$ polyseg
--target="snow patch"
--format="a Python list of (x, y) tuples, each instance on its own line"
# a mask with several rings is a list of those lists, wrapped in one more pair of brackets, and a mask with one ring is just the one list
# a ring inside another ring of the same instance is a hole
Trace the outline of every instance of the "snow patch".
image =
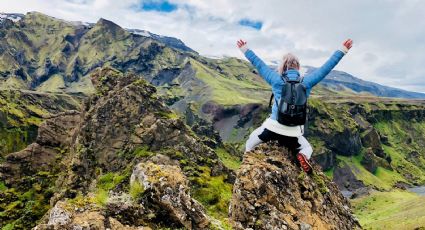
[(2, 20), (7, 19), (14, 21), (12, 22), (17, 22), (22, 19), (22, 16), (17, 14), (10, 14), (0, 13), (0, 21), (4, 21)]
[(146, 30), (130, 29), (128, 31), (133, 34), (135, 34), (147, 37), (152, 37), (150, 32), (146, 31)]

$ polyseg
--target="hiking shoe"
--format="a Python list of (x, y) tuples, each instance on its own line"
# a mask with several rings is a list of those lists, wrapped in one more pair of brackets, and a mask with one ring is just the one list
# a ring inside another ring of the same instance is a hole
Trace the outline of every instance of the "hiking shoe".
[(298, 153), (297, 156), (297, 158), (301, 166), (301, 168), (305, 171), (303, 172), (310, 173), (308, 172), (312, 171), (312, 167), (310, 163), (309, 162), (309, 161), (305, 155), (301, 153)]

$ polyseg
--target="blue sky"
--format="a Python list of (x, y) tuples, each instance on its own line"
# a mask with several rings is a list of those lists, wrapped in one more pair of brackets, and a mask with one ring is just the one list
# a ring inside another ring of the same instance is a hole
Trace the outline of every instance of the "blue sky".
[(146, 1), (140, 2), (140, 6), (139, 10), (150, 11), (154, 11), (168, 13), (177, 10), (178, 6), (177, 4), (171, 3), (168, 1), (155, 1), (151, 0), (153, 1)]
[(166, 1), (150, 0), (146, 1), (132, 0), (24, 0), (15, 1), (0, 0), (0, 10), (6, 12), (16, 12), (39, 11), (64, 20), (95, 22), (101, 17), (111, 20), (125, 28), (145, 29), (155, 33), (179, 38), (192, 48), (207, 56), (233, 56), (244, 58), (235, 45), (237, 39), (243, 38), (248, 41), (248, 46), (267, 62), (279, 61), (284, 53), (291, 52), (298, 55), (303, 65), (320, 66), (341, 44), (346, 38), (352, 38), (355, 42), (354, 47), (337, 67), (338, 70), (346, 71), (362, 79), (409, 90), (425, 92), (425, 21), (422, 16), (425, 9), (425, 1), (417, 0), (400, 1), (396, 0), (344, 0), (340, 1), (330, 0), (313, 1), (309, 0), (292, 1), (286, 0), (216, 0), (212, 1), (200, 0), (170, 0)]

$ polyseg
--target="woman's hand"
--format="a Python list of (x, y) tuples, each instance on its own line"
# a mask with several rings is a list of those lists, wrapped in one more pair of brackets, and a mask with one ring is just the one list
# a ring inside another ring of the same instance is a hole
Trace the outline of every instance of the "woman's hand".
[(241, 52), (245, 53), (248, 49), (247, 44), (247, 42), (241, 39), (237, 41), (237, 45), (238, 47), (241, 51)]
[(347, 48), (348, 51), (352, 46), (353, 42), (353, 40), (352, 39), (347, 39), (343, 44), (343, 46)]
[(240, 48), (247, 44), (247, 42), (241, 39), (238, 41), (237, 40), (237, 44), (238, 48)]
[(343, 47), (341, 49), (342, 52), (347, 53), (352, 46), (353, 42), (353, 40), (351, 39), (347, 39), (347, 40), (343, 42)]

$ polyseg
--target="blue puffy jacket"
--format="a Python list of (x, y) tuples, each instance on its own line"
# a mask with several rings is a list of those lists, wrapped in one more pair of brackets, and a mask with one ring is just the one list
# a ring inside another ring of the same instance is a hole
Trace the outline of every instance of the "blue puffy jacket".
[[(261, 60), (252, 50), (248, 49), (245, 53), (246, 58), (250, 61), (259, 72), (259, 74), (266, 82), (272, 86), (272, 91), (274, 95), (275, 101), (280, 101), (282, 88), (285, 82), (278, 72), (274, 71)], [(303, 84), (305, 85), (307, 92), (307, 96), (309, 96), (312, 88), (313, 87), (326, 77), (326, 76), (339, 62), (345, 54), (343, 51), (337, 50), (324, 65), (312, 72), (304, 76)], [(296, 79), (300, 75), (298, 71), (293, 69), (287, 70), (287, 75), (289, 79)], [(277, 120), (278, 112), (278, 108), (277, 103), (273, 103), (272, 109), (272, 113), (271, 117), (273, 120)]]

